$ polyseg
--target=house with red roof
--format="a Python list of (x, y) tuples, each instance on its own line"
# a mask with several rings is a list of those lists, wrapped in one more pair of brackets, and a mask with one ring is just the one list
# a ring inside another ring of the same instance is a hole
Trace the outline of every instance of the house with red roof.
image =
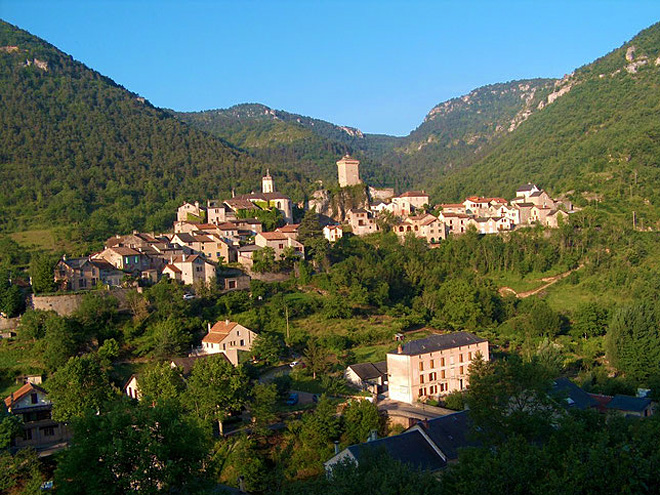
[(16, 448), (31, 447), (37, 450), (44, 450), (59, 445), (63, 447), (71, 436), (65, 424), (57, 422), (52, 419), (52, 404), (46, 391), (38, 385), (31, 383), (27, 383), (5, 398), (4, 402), (8, 412), (21, 418), (23, 431), (21, 436), (12, 440), (12, 446)]
[(202, 352), (208, 354), (223, 353), (229, 360), (235, 366), (239, 364), (239, 354), (249, 352), (257, 335), (255, 332), (235, 322), (228, 320), (223, 320), (215, 323), (212, 327), (209, 325), (208, 333), (202, 340)]

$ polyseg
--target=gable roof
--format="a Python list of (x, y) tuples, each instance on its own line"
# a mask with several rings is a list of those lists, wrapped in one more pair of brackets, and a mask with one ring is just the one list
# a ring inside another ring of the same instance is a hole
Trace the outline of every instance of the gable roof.
[(617, 394), (605, 407), (608, 409), (623, 411), (643, 412), (651, 403), (651, 399), (647, 398), (641, 398)]
[(292, 233), (297, 233), (300, 224), (289, 224), (282, 227), (277, 228), (275, 232), (280, 232), (285, 233), (283, 232)]
[[(404, 344), (401, 354), (408, 355), (416, 355), (448, 349), (466, 345), (475, 344), (488, 341), (468, 332), (463, 331), (441, 334), (435, 334), (423, 339), (412, 341)], [(389, 353), (392, 354), (397, 354), (397, 349)]]
[(190, 243), (195, 242), (195, 239), (191, 234), (187, 233), (178, 233), (172, 238), (177, 238), (181, 241), (185, 243)]
[(258, 233), (257, 236), (260, 236), (267, 240), (272, 241), (284, 240), (288, 240), (287, 236), (280, 232), (261, 232), (263, 233)]
[(414, 198), (423, 197), (428, 197), (430, 196), (426, 193), (422, 191), (407, 191), (397, 197), (401, 198), (405, 198), (416, 197)]
[(210, 329), (209, 333), (228, 335), (232, 329), (238, 325), (238, 323), (227, 320), (222, 320), (215, 323)]
[[(208, 357), (218, 355), (216, 354), (202, 354), (202, 355), (174, 358), (170, 360), (170, 364), (181, 370), (182, 375), (185, 377), (189, 376), (191, 372), (194, 365), (198, 360), (208, 358)], [(226, 355), (222, 353), (220, 353), (227, 362), (230, 362)]]
[(524, 192), (531, 191), (534, 189), (538, 189), (538, 188), (535, 184), (529, 183), (527, 184), (522, 186), (517, 189), (517, 192)]
[(555, 380), (553, 384), (553, 391), (554, 395), (562, 396), (566, 401), (565, 407), (568, 409), (575, 409), (584, 410), (598, 406), (598, 401), (591, 396), (585, 391), (567, 378), (562, 377)]
[(423, 422), (416, 425), (423, 429), (432, 441), (450, 461), (458, 458), (458, 449), (473, 446), (478, 446), (479, 443), (469, 438), (469, 434), (471, 426), (471, 421), (467, 411), (462, 411), (451, 414)]
[(182, 273), (182, 272), (179, 268), (172, 264), (167, 264), (163, 269), (164, 272), (167, 269), (173, 272), (174, 273)]
[(375, 363), (362, 363), (351, 365), (348, 367), (356, 373), (360, 379), (365, 380), (373, 379), (387, 374), (387, 365), (386, 361)]
[(418, 430), (409, 432), (364, 443), (350, 446), (346, 449), (359, 461), (359, 459), (369, 455), (377, 455), (379, 451), (384, 451), (394, 459), (402, 463), (407, 464), (414, 468), (429, 471), (433, 471), (438, 470), (446, 466), (446, 462), (440, 457), (429, 443)]
[(125, 247), (111, 247), (113, 248), (108, 248), (109, 251), (112, 251), (120, 255), (125, 256), (131, 256), (140, 255), (141, 253), (131, 248)]
[(10, 407), (12, 403), (20, 400), (24, 397), (33, 392), (39, 392), (47, 396), (47, 392), (42, 388), (34, 384), (30, 383), (26, 383), (15, 392), (4, 399), (5, 406), (8, 408)]

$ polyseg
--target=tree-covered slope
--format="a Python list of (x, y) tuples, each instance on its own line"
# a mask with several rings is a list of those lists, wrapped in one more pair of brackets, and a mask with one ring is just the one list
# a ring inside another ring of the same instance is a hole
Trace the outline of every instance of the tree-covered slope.
[(429, 112), (420, 126), (394, 146), (392, 150), (382, 157), (383, 161), (401, 170), (405, 170), (413, 179), (417, 185), (429, 186), (443, 173), (468, 167), (492, 149), (493, 145), (512, 132), (536, 110), (539, 102), (549, 93), (555, 80), (548, 79), (535, 79), (514, 81), (480, 87), (463, 96), (446, 101), (437, 105)]
[(373, 185), (393, 185), (397, 180), (396, 174), (390, 167), (384, 166), (378, 159), (384, 152), (388, 152), (401, 139), (392, 136), (363, 134), (359, 129), (336, 125), (322, 120), (273, 109), (261, 104), (240, 104), (229, 108), (194, 112), (172, 112), (177, 118), (194, 127), (219, 137), (248, 152), (260, 161), (276, 165), (283, 164), (294, 170), (304, 171), (328, 183), (336, 182), (336, 160), (347, 153), (355, 154), (362, 162), (361, 175)]
[(578, 204), (591, 200), (621, 201), (621, 211), (633, 210), (649, 215), (648, 221), (655, 221), (654, 207), (660, 203), (660, 52), (660, 24), (656, 24), (609, 54), (577, 70), (557, 83), (552, 93), (540, 104), (541, 110), (536, 112), (481, 160), (470, 168), (459, 172), (441, 182), (437, 192), (438, 196), (456, 196), (468, 193), (489, 193), (511, 196), (520, 183), (534, 181), (556, 193), (572, 191), (572, 196)]
[(76, 224), (90, 239), (135, 228), (160, 229), (171, 221), (176, 203), (184, 198), (202, 198), (230, 192), (231, 187), (249, 189), (258, 186), (262, 168), (255, 160), (223, 141), (186, 125), (105, 77), (83, 65), (44, 41), (7, 23), (0, 22), (0, 230), (16, 230), (35, 225)]

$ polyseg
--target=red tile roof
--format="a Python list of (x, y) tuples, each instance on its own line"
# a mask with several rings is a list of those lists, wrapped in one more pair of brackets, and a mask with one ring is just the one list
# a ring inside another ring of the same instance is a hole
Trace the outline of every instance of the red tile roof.
[(27, 383), (24, 385), (15, 392), (4, 399), (5, 405), (8, 409), (12, 403), (12, 398), (14, 402), (15, 402), (21, 399), (31, 392), (36, 391), (46, 394), (45, 390), (31, 383)]
[(422, 191), (409, 191), (404, 193), (399, 196), (400, 198), (409, 197), (426, 197), (430, 196), (426, 193)]

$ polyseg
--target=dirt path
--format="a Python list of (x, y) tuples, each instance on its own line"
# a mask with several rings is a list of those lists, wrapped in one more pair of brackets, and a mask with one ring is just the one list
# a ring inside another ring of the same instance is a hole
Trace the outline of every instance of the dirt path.
[(501, 287), (499, 291), (501, 295), (512, 294), (519, 298), (526, 298), (530, 296), (535, 295), (539, 293), (555, 283), (560, 280), (568, 276), (575, 271), (580, 269), (584, 265), (579, 265), (578, 267), (573, 269), (551, 277), (545, 277), (540, 280), (546, 283), (535, 289), (518, 293), (513, 289), (509, 287)]

